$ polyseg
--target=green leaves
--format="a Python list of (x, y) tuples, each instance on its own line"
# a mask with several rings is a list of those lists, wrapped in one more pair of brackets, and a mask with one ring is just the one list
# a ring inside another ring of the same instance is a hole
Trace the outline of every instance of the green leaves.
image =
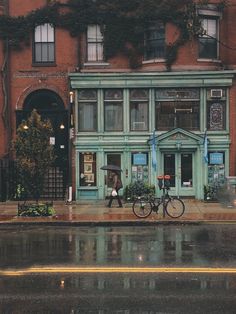
[(16, 140), (13, 143), (13, 148), (16, 155), (16, 159), (19, 171), (25, 192), (31, 197), (37, 200), (42, 192), (44, 183), (44, 177), (45, 173), (50, 167), (55, 159), (55, 157), (52, 144), (50, 146), (49, 139), (53, 132), (51, 125), (49, 121), (42, 121), (40, 116), (35, 109), (33, 110), (31, 115), (27, 121), (23, 121), (17, 130)]
[[(131, 67), (137, 67), (143, 50), (144, 40), (144, 32), (148, 22), (152, 20), (158, 20), (167, 23), (171, 23), (177, 26), (180, 32), (179, 38), (173, 43), (168, 43), (170, 49), (167, 49), (166, 60), (167, 68), (170, 68), (176, 58), (179, 47), (200, 34), (203, 30), (197, 13), (195, 1), (191, 0), (123, 0), (68, 0), (67, 3), (54, 2), (44, 7), (35, 10), (24, 16), (16, 17), (0, 16), (0, 38), (9, 40), (10, 46), (21, 48), (23, 44), (29, 43), (30, 37), (35, 26), (46, 23), (50, 23), (55, 26), (64, 28), (68, 30), (72, 36), (76, 36), (86, 31), (87, 25), (94, 24), (105, 25), (104, 38), (105, 56), (109, 58), (120, 52), (124, 53), (130, 60)], [(222, 10), (225, 7), (227, 0), (223, 0), (218, 3), (218, 7)], [(141, 55), (135, 55), (133, 50), (135, 50)], [(203, 0), (205, 6), (209, 1)], [(127, 44), (132, 46), (127, 48)]]

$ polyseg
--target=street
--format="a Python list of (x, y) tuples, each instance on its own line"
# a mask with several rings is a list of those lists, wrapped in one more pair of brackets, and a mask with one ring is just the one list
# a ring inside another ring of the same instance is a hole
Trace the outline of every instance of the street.
[(0, 313), (123, 313), (127, 314), (138, 313), (234, 313), (236, 306), (235, 296), (236, 288), (236, 247), (235, 243), (236, 233), (234, 224), (219, 224), (187, 225), (164, 225), (140, 227), (52, 227), (40, 226), (34, 227), (20, 226), (2, 227), (0, 231)]

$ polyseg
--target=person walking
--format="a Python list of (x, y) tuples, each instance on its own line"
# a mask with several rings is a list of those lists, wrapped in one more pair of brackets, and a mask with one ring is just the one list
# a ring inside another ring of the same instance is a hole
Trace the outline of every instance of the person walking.
[(114, 171), (113, 170), (111, 175), (112, 177), (113, 187), (112, 185), (112, 190), (109, 201), (108, 206), (109, 207), (111, 207), (114, 197), (115, 199), (116, 197), (119, 205), (118, 207), (123, 207), (122, 204), (119, 194), (119, 191), (123, 186), (121, 179), (120, 180), (118, 172)]

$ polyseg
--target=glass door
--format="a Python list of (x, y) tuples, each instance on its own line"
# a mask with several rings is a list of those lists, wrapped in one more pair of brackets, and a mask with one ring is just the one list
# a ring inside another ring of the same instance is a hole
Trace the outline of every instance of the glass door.
[(164, 153), (164, 174), (170, 175), (170, 179), (171, 193), (172, 195), (183, 196), (194, 196), (195, 194), (193, 184), (194, 180), (193, 179), (193, 153), (185, 153)]

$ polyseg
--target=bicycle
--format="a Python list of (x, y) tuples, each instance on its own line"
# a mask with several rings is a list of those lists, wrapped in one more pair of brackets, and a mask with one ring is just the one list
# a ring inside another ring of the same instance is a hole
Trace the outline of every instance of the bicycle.
[[(163, 216), (164, 218), (166, 213), (170, 218), (179, 218), (184, 214), (185, 210), (185, 206), (183, 201), (179, 198), (170, 196), (168, 192), (170, 188), (170, 176), (167, 175), (163, 176), (158, 176), (158, 183), (159, 187), (163, 192), (162, 196), (159, 198), (152, 196), (146, 196), (148, 197), (143, 196), (137, 197), (134, 201), (132, 206), (133, 212), (138, 218), (146, 218), (153, 212), (158, 213), (160, 205), (163, 205)], [(163, 183), (163, 178), (164, 180), (164, 186)]]

